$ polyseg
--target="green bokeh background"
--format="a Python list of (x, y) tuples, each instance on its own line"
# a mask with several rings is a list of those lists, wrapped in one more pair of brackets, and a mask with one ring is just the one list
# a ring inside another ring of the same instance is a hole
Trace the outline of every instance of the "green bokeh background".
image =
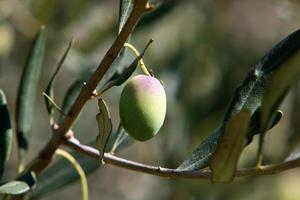
[[(160, 8), (144, 17), (136, 28), (131, 38), (131, 43), (141, 50), (151, 37), (155, 40), (144, 57), (145, 62), (164, 83), (168, 99), (167, 117), (162, 129), (156, 137), (145, 143), (136, 142), (118, 154), (122, 157), (149, 164), (176, 168), (209, 133), (221, 123), (223, 116), (234, 90), (247, 73), (274, 44), (290, 33), (299, 28), (300, 20), (298, 1), (272, 0), (165, 0)], [(10, 110), (13, 114), (18, 85), (30, 44), (39, 24), (46, 24), (48, 33), (48, 37), (44, 66), (35, 112), (35, 122), (28, 159), (32, 158), (45, 145), (51, 134), (42, 93), (45, 89), (58, 61), (71, 38), (75, 36), (76, 42), (58, 78), (55, 92), (57, 104), (61, 104), (64, 95), (71, 83), (83, 73), (96, 67), (116, 36), (118, 20), (118, 0), (94, 0), (90, 1), (80, 0), (65, 1), (53, 0), (1, 0), (0, 5), (0, 86), (6, 93)], [(130, 200), (149, 199), (195, 199), (216, 200), (253, 199), (296, 200), (300, 199), (300, 192), (298, 188), (300, 177), (300, 171), (296, 169), (273, 176), (237, 178), (232, 184), (212, 184), (206, 180), (167, 179), (134, 172), (107, 165), (96, 171), (88, 177), (90, 193), (90, 199), (126, 199)], [(265, 149), (265, 163), (279, 162), (300, 139), (299, 107), (300, 88), (298, 82), (283, 103), (284, 116), (280, 123), (268, 134)], [(97, 111), (97, 101), (89, 101), (74, 129), (78, 138), (85, 144), (97, 136), (97, 124), (95, 118)], [(79, 199), (81, 192), (78, 182), (42, 198), (47, 200), (62, 199)], [(110, 90), (103, 98), (108, 102), (113, 119), (114, 130), (119, 122), (118, 105), (121, 87)], [(253, 143), (246, 148), (240, 161), (240, 166), (250, 166), (254, 164), (257, 141), (257, 137)], [(10, 179), (15, 176), (17, 160), (16, 155), (16, 142), (14, 141), (13, 152), (4, 179)], [(128, 63), (134, 57), (127, 57)]]

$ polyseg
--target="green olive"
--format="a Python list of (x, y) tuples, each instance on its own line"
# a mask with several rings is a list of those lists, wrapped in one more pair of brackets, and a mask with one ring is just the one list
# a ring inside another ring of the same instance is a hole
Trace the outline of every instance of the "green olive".
[(144, 141), (148, 140), (157, 134), (163, 123), (165, 118), (166, 112), (166, 96), (165, 91), (162, 85), (159, 80), (151, 76), (142, 75), (138, 75), (128, 81), (123, 90), (121, 95), (119, 107), (121, 122), (124, 128), (128, 133), (132, 137), (139, 141)]

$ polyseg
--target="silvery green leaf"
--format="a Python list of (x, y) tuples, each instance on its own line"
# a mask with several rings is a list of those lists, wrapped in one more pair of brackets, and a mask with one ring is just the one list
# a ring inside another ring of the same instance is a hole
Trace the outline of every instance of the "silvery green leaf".
[(26, 182), (20, 181), (11, 181), (9, 182), (4, 184), (0, 186), (0, 194), (1, 194), (18, 195), (26, 192), (30, 190), (30, 188)]
[(120, 0), (119, 15), (119, 33), (120, 33), (128, 18), (133, 8), (133, 0)]
[(19, 147), (23, 150), (28, 150), (28, 140), (31, 133), (32, 126), (33, 120), (33, 116), (35, 105), (36, 95), (41, 72), (42, 68), (46, 40), (45, 33), (45, 28), (42, 26), (34, 41), (30, 50), (23, 72), (21, 80), (19, 87), (17, 99), (16, 118), (17, 138)]

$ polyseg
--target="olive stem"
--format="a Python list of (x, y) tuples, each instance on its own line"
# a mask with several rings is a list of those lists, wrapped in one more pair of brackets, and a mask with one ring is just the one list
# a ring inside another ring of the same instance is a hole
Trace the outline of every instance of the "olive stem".
[[(142, 57), (139, 62), (139, 65), (144, 74), (147, 74), (145, 75), (151, 76), (151, 75), (144, 63)], [(132, 45), (129, 43), (125, 43), (124, 46), (125, 47), (129, 48), (133, 54), (137, 57), (140, 55), (136, 48)], [(152, 40), (149, 41), (152, 42)]]
[(66, 159), (66, 160), (70, 162), (70, 163), (74, 168), (78, 174), (80, 178), (81, 182), (82, 192), (82, 200), (88, 200), (88, 188), (87, 179), (84, 171), (78, 162), (71, 154), (66, 151), (61, 149), (57, 149), (55, 153), (57, 155), (61, 156)]
[[(116, 156), (109, 153), (104, 153), (103, 159), (105, 163), (130, 170), (149, 174), (162, 177), (173, 178), (178, 178), (201, 179), (205, 179), (210, 180), (211, 176), (211, 171), (203, 169), (203, 170), (192, 171), (188, 171), (176, 169), (168, 168), (157, 166), (148, 165), (121, 158)], [(258, 168), (254, 167), (238, 169), (236, 172), (235, 177), (251, 176), (258, 175), (265, 175), (277, 173), (295, 168), (300, 166), (300, 158), (297, 159), (286, 161), (280, 163), (261, 166)], [(99, 159), (100, 155), (97, 149), (89, 146), (78, 143), (71, 139), (67, 139), (64, 141), (64, 145), (78, 152), (88, 156), (97, 160)]]

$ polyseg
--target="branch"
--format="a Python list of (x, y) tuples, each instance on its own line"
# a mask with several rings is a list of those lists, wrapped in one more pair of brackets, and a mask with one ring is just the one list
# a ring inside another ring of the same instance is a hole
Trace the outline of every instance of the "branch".
[[(120, 158), (109, 153), (105, 153), (103, 159), (105, 163), (109, 164), (123, 168), (135, 171), (149, 174), (162, 177), (173, 178), (184, 178), (201, 179), (205, 179), (210, 180), (211, 174), (210, 170), (189, 171), (185, 171), (181, 170), (148, 165)], [(259, 168), (254, 167), (250, 168), (245, 168), (237, 170), (236, 177), (248, 176), (273, 174), (292, 169), (300, 166), (300, 158), (293, 160), (271, 165), (266, 165)], [(66, 139), (63, 144), (76, 151), (98, 160), (100, 159), (100, 156), (98, 150), (89, 146), (81, 144), (73, 139)]]
[(72, 106), (67, 116), (65, 117), (63, 122), (57, 128), (53, 128), (54, 133), (51, 139), (38, 156), (30, 167), (36, 174), (39, 174), (42, 170), (48, 166), (56, 149), (59, 147), (67, 133), (85, 104), (90, 98), (93, 92), (100, 81), (113, 62), (117, 57), (128, 37), (132, 31), (134, 27), (146, 10), (146, 6), (147, 0), (135, 0), (134, 3), (133, 9), (127, 21), (122, 30), (110, 48), (105, 55), (95, 72), (87, 83), (82, 89), (78, 97)]

